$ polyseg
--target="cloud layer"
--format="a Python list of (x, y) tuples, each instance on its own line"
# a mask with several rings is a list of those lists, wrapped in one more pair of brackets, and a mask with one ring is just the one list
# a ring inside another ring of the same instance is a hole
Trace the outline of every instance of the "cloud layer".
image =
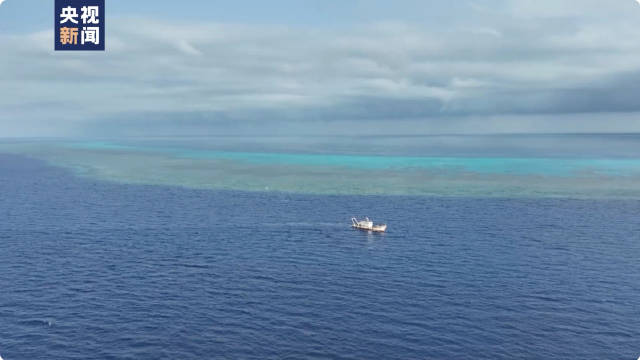
[(316, 27), (203, 23), (195, 24), (142, 19), (116, 19), (109, 21), (106, 53), (54, 53), (51, 30), (28, 34), (0, 35), (1, 66), (0, 71), (0, 132), (10, 135), (46, 135), (171, 133), (230, 132), (338, 132), (345, 127), (363, 123), (372, 132), (406, 131), (417, 132), (640, 131), (640, 35), (640, 8), (632, 1), (604, 5), (599, 1), (519, 1), (499, 3), (469, 3), (465, 12), (447, 27), (397, 21), (380, 22), (338, 27)]

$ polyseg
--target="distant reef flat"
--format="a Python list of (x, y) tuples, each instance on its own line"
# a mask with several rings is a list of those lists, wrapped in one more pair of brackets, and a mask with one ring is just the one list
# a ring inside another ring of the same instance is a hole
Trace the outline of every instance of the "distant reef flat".
[(116, 141), (5, 141), (0, 143), (0, 152), (19, 154), (44, 160), (50, 164), (70, 169), (77, 175), (121, 183), (171, 185), (193, 188), (253, 191), (272, 191), (315, 194), (399, 195), (491, 197), (632, 198), (640, 198), (640, 159), (629, 157), (567, 157), (511, 156), (506, 152), (501, 156), (493, 155), (467, 156), (431, 156), (420, 151), (401, 154), (368, 154), (360, 149), (343, 153), (297, 150), (292, 152), (270, 149), (243, 151), (240, 140), (236, 147), (194, 146), (172, 142)]

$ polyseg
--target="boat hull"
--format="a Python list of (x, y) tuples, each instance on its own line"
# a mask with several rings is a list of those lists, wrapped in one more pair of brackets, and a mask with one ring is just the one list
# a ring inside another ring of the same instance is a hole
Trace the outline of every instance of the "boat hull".
[(371, 227), (367, 227), (363, 226), (353, 225), (352, 227), (356, 229), (364, 231), (381, 232), (385, 232), (386, 230), (387, 225), (376, 225)]

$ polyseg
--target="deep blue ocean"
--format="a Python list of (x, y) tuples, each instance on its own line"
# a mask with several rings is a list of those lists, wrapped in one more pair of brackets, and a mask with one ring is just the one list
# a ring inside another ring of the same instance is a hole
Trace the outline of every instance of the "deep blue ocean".
[[(6, 360), (29, 359), (609, 359), (636, 359), (640, 354), (640, 200), (535, 198), (322, 195), (189, 189), (175, 186), (117, 184), (75, 175), (69, 171), (18, 155), (0, 155), (0, 355)], [(390, 225), (387, 234), (370, 234), (349, 229), (350, 217), (366, 215)]]

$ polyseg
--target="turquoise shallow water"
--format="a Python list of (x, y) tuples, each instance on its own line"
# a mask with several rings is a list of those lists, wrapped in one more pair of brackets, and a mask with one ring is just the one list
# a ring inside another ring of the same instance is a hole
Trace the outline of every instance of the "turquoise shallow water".
[(97, 141), (99, 142), (84, 142), (69, 144), (70, 148), (98, 150), (114, 150), (138, 152), (152, 152), (185, 158), (198, 159), (220, 159), (257, 164), (276, 164), (310, 166), (325, 166), (364, 169), (393, 169), (398, 170), (417, 169), (455, 170), (491, 174), (528, 174), (558, 176), (568, 176), (579, 173), (609, 174), (622, 176), (627, 175), (640, 175), (640, 159), (597, 159), (490, 157), (455, 157), (401, 156), (376, 156), (333, 154), (314, 154), (229, 151), (197, 150), (185, 148), (125, 145), (112, 142)]
[(45, 160), (52, 164), (72, 169), (79, 175), (125, 183), (172, 185), (198, 188), (326, 194), (426, 195), (449, 196), (620, 198), (640, 198), (640, 157), (638, 136), (587, 135), (562, 136), (441, 137), (313, 138), (256, 138), (234, 137), (179, 139), (132, 139), (112, 141), (86, 141), (26, 142), (0, 145), (0, 151), (19, 153)]

